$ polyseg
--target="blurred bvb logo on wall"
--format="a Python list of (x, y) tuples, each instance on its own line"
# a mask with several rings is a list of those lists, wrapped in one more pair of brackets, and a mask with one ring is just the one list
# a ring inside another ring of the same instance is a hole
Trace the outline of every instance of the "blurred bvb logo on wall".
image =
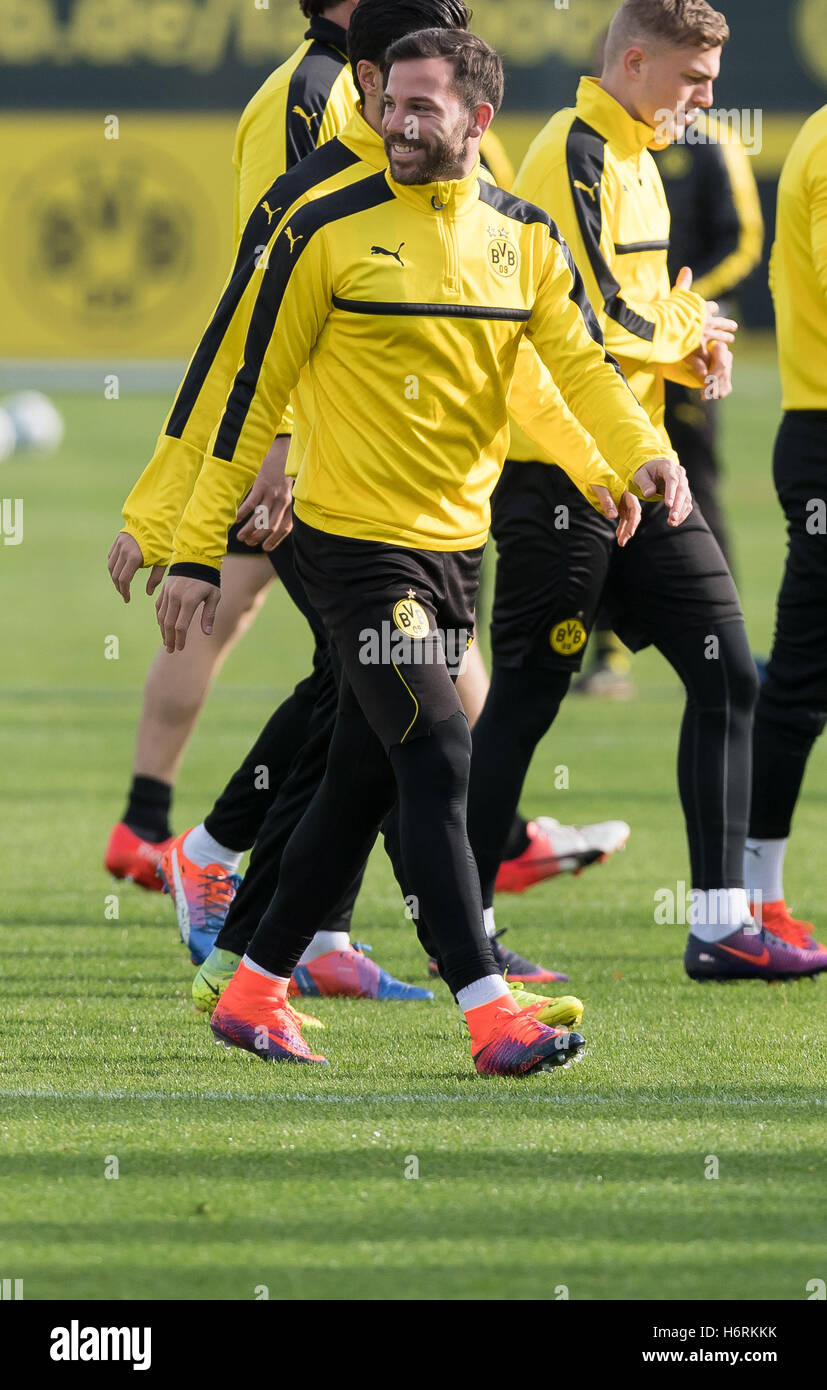
[(132, 140), (128, 155), (91, 139), (86, 146), (70, 147), (57, 166), (44, 163), (24, 185), (14, 203), (14, 228), (7, 228), (24, 254), (16, 289), (40, 315), (47, 314), (94, 340), (100, 335), (152, 331), (182, 308), (190, 290), (193, 222), (198, 203), (198, 187), (186, 194), (193, 181), (187, 169), (160, 157), (157, 148), (138, 153)]

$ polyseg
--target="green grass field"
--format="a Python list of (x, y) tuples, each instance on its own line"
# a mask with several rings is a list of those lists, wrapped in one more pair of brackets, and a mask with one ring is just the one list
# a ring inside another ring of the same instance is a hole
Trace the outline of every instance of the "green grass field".
[[(26, 1299), (253, 1299), (264, 1284), (271, 1299), (556, 1299), (565, 1285), (570, 1299), (805, 1299), (808, 1280), (826, 1277), (824, 1226), (825, 984), (692, 986), (681, 972), (684, 929), (653, 925), (653, 892), (689, 876), (674, 770), (681, 700), (677, 678), (650, 652), (634, 663), (641, 698), (625, 706), (569, 700), (530, 773), (523, 809), (577, 822), (622, 816), (634, 827), (627, 851), (606, 866), (498, 903), (498, 919), (524, 953), (566, 970), (587, 1006), (583, 1029), (590, 1049), (579, 1068), (520, 1081), (478, 1079), (456, 1011), (441, 985), (434, 1004), (317, 1003), (330, 1070), (274, 1068), (212, 1047), (208, 1027), (189, 1011), (191, 973), (167, 899), (109, 880), (100, 863), (108, 832), (123, 809), (144, 672), (158, 642), (152, 605), (141, 593), (125, 609), (109, 584), (104, 565), (124, 494), (147, 458), (168, 402), (159, 396), (109, 400), (63, 397), (68, 440), (57, 458), (3, 464), (0, 494), (25, 499), (24, 544), (0, 548), (4, 635), (0, 730), (2, 879), (0, 1117), (0, 1276), (23, 1279)], [(254, 629), (229, 658), (187, 754), (174, 809), (176, 829), (200, 819), (273, 707), (304, 673), (310, 646), (298, 617), (275, 591)], [(725, 416), (728, 495), (752, 648), (768, 651), (784, 530), (771, 486), (770, 459), (780, 401), (771, 349), (758, 343), (747, 348)], [(399, 977), (424, 982), (425, 963), (382, 855), (375, 856), (357, 911), (357, 933)], [(823, 924), (826, 749), (814, 752), (787, 864), (788, 900)], [(570, 790), (554, 791), (554, 767), (569, 766)], [(118, 920), (106, 917), (109, 894), (118, 894)], [(119, 637), (119, 659), (105, 658), (109, 637)], [(718, 1180), (705, 1178), (711, 1154), (719, 1160)], [(119, 1162), (117, 1181), (104, 1176), (111, 1155)]]

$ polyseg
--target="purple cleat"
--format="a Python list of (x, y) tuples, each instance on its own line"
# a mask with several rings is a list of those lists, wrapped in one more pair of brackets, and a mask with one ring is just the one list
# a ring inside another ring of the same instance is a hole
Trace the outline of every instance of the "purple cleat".
[(697, 981), (720, 981), (760, 979), (770, 982), (788, 980), (815, 975), (827, 967), (827, 960), (819, 963), (819, 953), (803, 950), (779, 939), (765, 929), (747, 926), (738, 929), (720, 941), (712, 943), (705, 942), (689, 933), (684, 960), (685, 969), (690, 978)]

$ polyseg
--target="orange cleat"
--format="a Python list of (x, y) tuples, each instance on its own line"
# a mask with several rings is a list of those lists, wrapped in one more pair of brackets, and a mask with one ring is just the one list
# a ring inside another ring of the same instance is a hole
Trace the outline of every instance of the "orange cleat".
[(164, 887), (173, 902), (182, 941), (188, 946), (192, 963), (201, 966), (210, 954), (241, 882), (240, 876), (217, 864), (199, 866), (184, 853), (184, 842), (191, 831), (186, 831), (169, 841), (160, 859), (158, 871)]
[(216, 1043), (246, 1050), (266, 1061), (304, 1063), (328, 1065), (324, 1057), (311, 1051), (302, 1036), (297, 1016), (284, 997), (278, 994), (273, 981), (246, 967), (242, 962), (215, 1007), (210, 1022)]
[(495, 885), (495, 892), (521, 893), (540, 882), (569, 872), (577, 876), (589, 865), (604, 862), (614, 853), (624, 848), (630, 834), (630, 827), (625, 822), (613, 821), (580, 827), (563, 825), (551, 817), (539, 817), (525, 826), (530, 843), (519, 856), (501, 863)]
[(525, 1075), (535, 1072), (567, 1067), (571, 1061), (579, 1061), (585, 1050), (585, 1041), (582, 1035), (564, 1028), (550, 1027), (538, 1021), (531, 1010), (513, 1013), (513, 1001), (509, 998), (507, 1005), (492, 1012), (490, 1029), (484, 1038), (472, 1038), (472, 1054), (477, 1071), (484, 1075)]
[(116, 878), (133, 882), (151, 891), (163, 891), (163, 884), (158, 871), (161, 856), (172, 842), (171, 838), (158, 843), (153, 843), (138, 836), (123, 822), (119, 822), (111, 832), (104, 859), (104, 867)]

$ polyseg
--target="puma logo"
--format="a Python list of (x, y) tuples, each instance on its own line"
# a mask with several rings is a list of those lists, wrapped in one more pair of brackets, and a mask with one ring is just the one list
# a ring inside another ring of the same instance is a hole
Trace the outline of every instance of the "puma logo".
[(371, 249), (371, 255), (380, 255), (395, 259), (400, 265), (404, 267), (404, 263), (401, 257), (401, 251), (406, 243), (402, 242), (396, 251), (390, 251), (380, 246), (373, 246)]
[(305, 238), (302, 235), (294, 237), (290, 228), (285, 228), (284, 235), (287, 236), (290, 242), (290, 247), (291, 255), (294, 250), (297, 243)]
[(582, 190), (587, 193), (594, 203), (596, 200), (596, 191), (599, 187), (599, 181), (596, 182), (590, 187), (586, 185), (581, 180), (575, 180), (573, 186)]
[(274, 210), (270, 209), (268, 201), (266, 200), (259, 205), (267, 214), (268, 218), (268, 228), (270, 227), (272, 220), (282, 209), (278, 208)]
[(300, 105), (294, 105), (292, 109), (292, 113), (301, 116), (306, 123), (309, 133), (311, 129), (313, 121), (318, 121), (319, 118), (318, 113), (313, 113), (309, 115), (304, 111)]

